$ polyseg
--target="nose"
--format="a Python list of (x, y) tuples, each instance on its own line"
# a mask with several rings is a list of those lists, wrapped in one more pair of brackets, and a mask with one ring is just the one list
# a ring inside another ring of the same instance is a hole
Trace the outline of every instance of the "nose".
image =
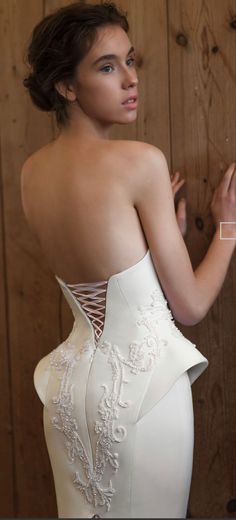
[(137, 85), (139, 81), (137, 75), (132, 72), (130, 74), (130, 70), (129, 73), (126, 78), (125, 80), (126, 88), (128, 84), (128, 86), (135, 86)]
[(137, 85), (138, 83), (138, 78), (136, 77), (132, 82), (133, 85)]

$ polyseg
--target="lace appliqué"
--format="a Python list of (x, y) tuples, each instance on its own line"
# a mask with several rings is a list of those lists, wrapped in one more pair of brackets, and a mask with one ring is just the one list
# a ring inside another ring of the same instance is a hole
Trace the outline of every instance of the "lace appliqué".
[(124, 376), (124, 368), (128, 367), (133, 375), (152, 370), (158, 358), (161, 354), (162, 347), (167, 344), (167, 341), (158, 337), (157, 326), (153, 327), (155, 315), (159, 309), (148, 306), (140, 306), (139, 310), (142, 314), (145, 307), (146, 308), (145, 318), (139, 321), (140, 326), (144, 325), (149, 331), (146, 337), (141, 341), (134, 341), (129, 346), (128, 360), (122, 355), (118, 345), (106, 340), (97, 346), (107, 357), (107, 363), (111, 364), (112, 378), (112, 389), (108, 388), (107, 384), (102, 384), (104, 391), (98, 407), (98, 413), (99, 419), (95, 420), (94, 431), (97, 435), (95, 459), (94, 467), (92, 467), (79, 434), (79, 427), (73, 412), (73, 384), (70, 384), (70, 379), (73, 369), (78, 362), (82, 354), (91, 350), (93, 357), (94, 351), (94, 345), (88, 339), (81, 348), (65, 341), (64, 346), (52, 353), (50, 365), (62, 373), (59, 377), (61, 383), (58, 395), (52, 398), (52, 402), (56, 405), (56, 415), (51, 419), (52, 425), (65, 434), (67, 452), (70, 463), (80, 460), (84, 470), (84, 479), (78, 470), (74, 473), (73, 484), (82, 492), (88, 502), (96, 507), (105, 505), (108, 512), (110, 510), (112, 497), (115, 492), (111, 479), (105, 488), (102, 484), (102, 478), (108, 462), (115, 473), (119, 468), (119, 454), (112, 451), (112, 445), (116, 442), (121, 443), (127, 435), (127, 429), (122, 425), (115, 426), (115, 422), (119, 417), (119, 407), (126, 408), (132, 405), (131, 401), (122, 399), (122, 393), (123, 385), (129, 382)]
[(167, 301), (159, 290), (155, 289), (150, 296), (152, 300), (150, 304), (139, 305), (138, 309), (142, 315), (142, 319), (136, 322), (139, 325), (144, 325), (150, 333), (158, 334), (158, 330), (160, 330), (162, 320), (167, 320), (169, 324), (172, 333), (176, 338), (186, 339), (185, 337), (175, 324), (173, 316), (170, 310), (167, 305)]

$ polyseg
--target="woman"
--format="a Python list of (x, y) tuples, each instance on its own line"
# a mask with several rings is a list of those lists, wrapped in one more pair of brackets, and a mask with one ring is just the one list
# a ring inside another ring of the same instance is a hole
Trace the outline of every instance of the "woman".
[[(60, 132), (57, 138), (28, 158), (22, 169), (22, 203), (27, 220), (72, 310), (75, 319), (70, 336), (39, 362), (34, 373), (35, 388), (43, 404), (44, 431), (54, 477), (59, 517), (155, 518), (186, 517), (191, 478), (194, 436), (191, 385), (207, 367), (208, 361), (191, 341), (185, 338), (176, 326), (173, 318), (186, 325), (194, 325), (203, 319), (220, 291), (235, 247), (235, 240), (219, 240), (220, 220), (236, 221), (234, 162), (229, 168), (214, 195), (211, 207), (217, 228), (206, 256), (194, 273), (182, 235), (185, 231), (184, 206), (175, 214), (173, 196), (183, 182), (175, 178), (171, 184), (165, 155), (157, 147), (139, 141), (111, 140), (108, 136), (113, 123), (126, 125), (136, 120), (138, 105), (138, 80), (135, 65), (135, 52), (127, 34), (129, 28), (126, 16), (112, 3), (89, 5), (75, 3), (56, 11), (42, 20), (34, 29), (27, 57), (33, 70), (24, 82), (35, 105), (46, 112), (55, 111)], [(226, 232), (232, 237), (235, 225), (231, 223)]]

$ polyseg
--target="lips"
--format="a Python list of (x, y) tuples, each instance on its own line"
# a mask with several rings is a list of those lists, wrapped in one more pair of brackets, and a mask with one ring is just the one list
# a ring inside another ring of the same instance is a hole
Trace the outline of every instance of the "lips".
[(129, 103), (127, 102), (132, 100), (132, 102), (136, 102), (137, 98), (137, 94), (136, 96), (131, 96), (128, 98), (123, 102), (121, 103), (124, 104)]

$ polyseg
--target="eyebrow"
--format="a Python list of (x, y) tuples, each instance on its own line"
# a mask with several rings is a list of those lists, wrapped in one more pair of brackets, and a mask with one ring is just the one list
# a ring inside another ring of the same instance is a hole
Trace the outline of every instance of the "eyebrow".
[[(104, 55), (95, 60), (92, 65), (95, 65), (101, 61), (109, 59), (116, 59), (117, 57), (117, 55), (113, 54), (106, 54), (108, 55)], [(127, 54), (127, 56), (133, 52), (135, 50), (133, 46), (132, 45)]]

